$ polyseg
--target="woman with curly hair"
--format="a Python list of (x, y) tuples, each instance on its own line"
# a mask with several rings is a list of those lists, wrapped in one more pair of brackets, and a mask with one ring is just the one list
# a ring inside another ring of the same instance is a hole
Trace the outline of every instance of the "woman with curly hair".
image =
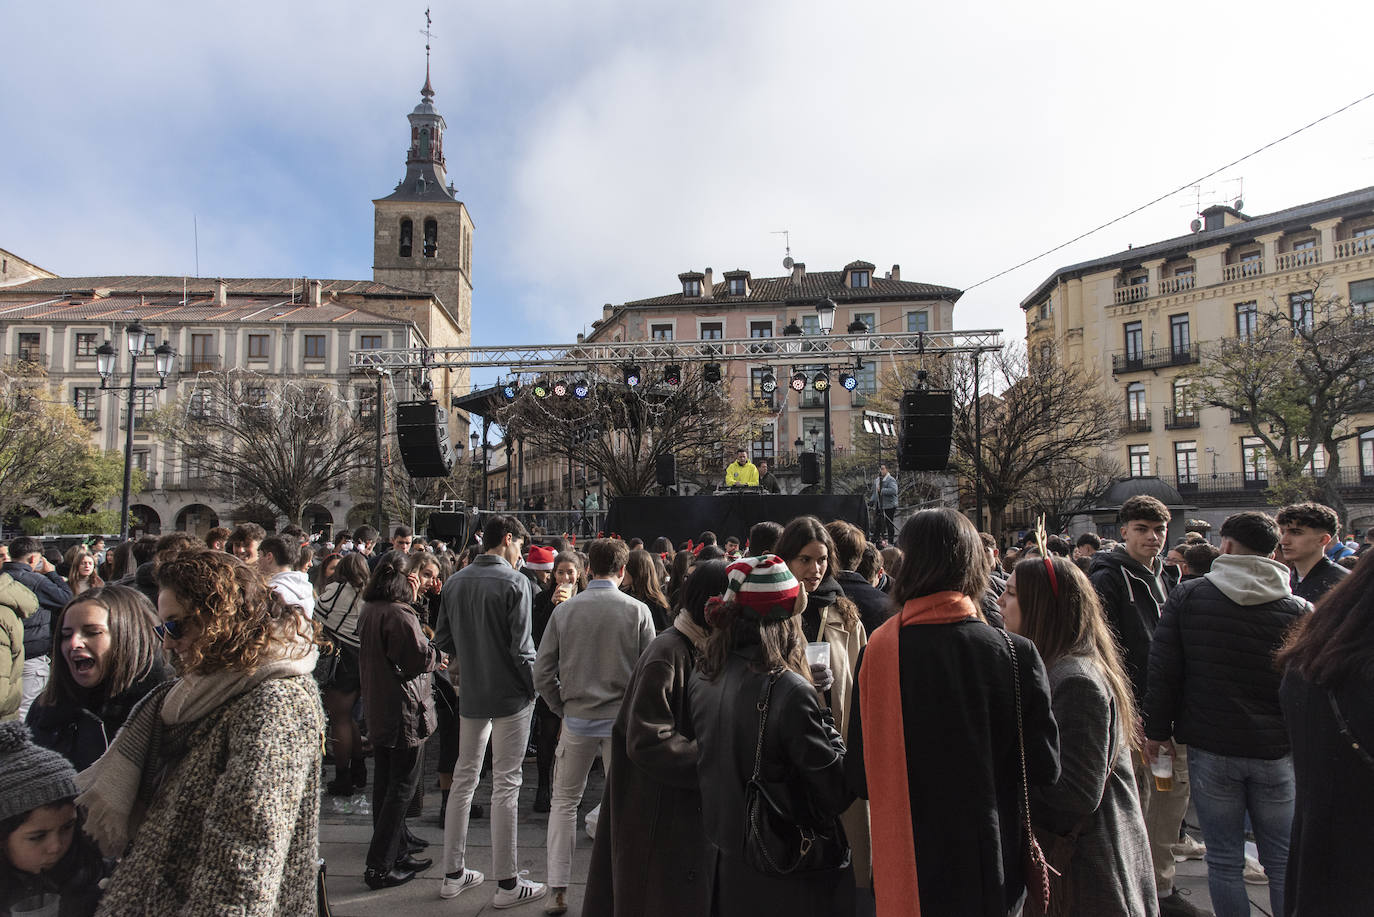
[(102, 756), (137, 702), (172, 675), (154, 627), (157, 623), (156, 610), (140, 592), (127, 586), (109, 585), (86, 591), (68, 603), (53, 621), (54, 647), (51, 678), (26, 715), (36, 743), (65, 755), (78, 770), (88, 767)]
[(108, 856), (124, 855), (107, 888), (99, 914), (175, 915), (188, 912), (293, 915), (314, 913), (323, 714), (312, 673), (317, 659), (317, 626), (282, 600), (257, 571), (231, 555), (203, 548), (177, 554), (158, 566), (158, 632), (180, 678), (154, 689), (136, 706), (105, 756), (78, 776), (87, 829)]

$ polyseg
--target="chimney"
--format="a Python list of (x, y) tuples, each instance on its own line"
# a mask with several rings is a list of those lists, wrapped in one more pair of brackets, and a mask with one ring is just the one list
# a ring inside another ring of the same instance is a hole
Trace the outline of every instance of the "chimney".
[(221, 306), (227, 305), (227, 283), (221, 279), (217, 279), (215, 284), (214, 303)]
[(890, 279), (897, 281), (901, 281), (900, 272), (900, 265), (894, 264), (889, 275)]
[(799, 286), (804, 278), (806, 271), (806, 264), (799, 262), (795, 262), (793, 266), (791, 279), (794, 286)]
[(709, 300), (713, 298), (713, 269), (710, 267), (706, 267), (703, 272), (704, 276), (702, 280), (702, 298)]
[(609, 303), (603, 304), (603, 312), (602, 321), (606, 320), (610, 318), (614, 310), (612, 305)]
[(317, 306), (321, 306), (321, 299), (322, 283), (318, 280), (310, 280), (307, 285), (308, 293), (308, 305)]

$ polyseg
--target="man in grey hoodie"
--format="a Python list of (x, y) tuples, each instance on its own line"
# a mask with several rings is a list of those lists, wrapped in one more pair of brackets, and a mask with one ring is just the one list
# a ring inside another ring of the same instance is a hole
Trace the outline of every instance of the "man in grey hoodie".
[(591, 579), (584, 591), (556, 606), (541, 641), (534, 669), (535, 686), (553, 713), (564, 719), (557, 750), (547, 841), (548, 881), (553, 897), (544, 912), (555, 915), (565, 913), (576, 832), (577, 813), (592, 764), (599, 752), (608, 776), (611, 763), (611, 731), (636, 663), (656, 634), (648, 605), (620, 591), (629, 554), (628, 546), (619, 539), (604, 538), (593, 541), (587, 549)]
[(1250, 905), (1243, 882), (1245, 819), (1249, 816), (1269, 884), (1272, 914), (1282, 915), (1290, 827), (1293, 818), (1295, 785), (1291, 753), (1278, 695), (1281, 675), (1272, 662), (1288, 631), (1312, 605), (1290, 592), (1288, 567), (1269, 557), (1280, 542), (1276, 520), (1260, 512), (1241, 512), (1228, 517), (1220, 530), (1222, 552), (1206, 575), (1181, 584), (1170, 595), (1155, 633), (1149, 660), (1148, 688), (1144, 703), (1146, 754), (1151, 757), (1179, 742), (1188, 744), (1194, 801), (1205, 841), (1210, 897), (1218, 917), (1250, 914)]
[(278, 593), (286, 604), (300, 607), (306, 618), (313, 618), (315, 603), (314, 590), (306, 574), (293, 568), (299, 559), (300, 546), (297, 538), (279, 535), (265, 537), (259, 544), (257, 562), (259, 570), (268, 580), (269, 586)]

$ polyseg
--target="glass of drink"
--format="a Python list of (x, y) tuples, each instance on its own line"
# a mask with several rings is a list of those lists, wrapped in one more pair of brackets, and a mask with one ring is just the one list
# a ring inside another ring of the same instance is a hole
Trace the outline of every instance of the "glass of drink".
[(811, 666), (821, 665), (827, 668), (830, 666), (830, 645), (827, 641), (817, 643), (808, 643), (806, 647), (806, 654), (808, 662)]
[(1150, 766), (1157, 792), (1170, 792), (1173, 788), (1173, 757), (1166, 747), (1161, 747), (1156, 757), (1151, 760)]

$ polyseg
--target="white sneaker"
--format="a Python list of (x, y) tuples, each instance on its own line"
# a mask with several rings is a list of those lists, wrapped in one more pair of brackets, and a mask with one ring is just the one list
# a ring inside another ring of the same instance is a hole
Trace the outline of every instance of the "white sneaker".
[(1202, 859), (1206, 851), (1205, 844), (1195, 839), (1189, 835), (1185, 834), (1184, 839), (1177, 843), (1171, 845), (1171, 852), (1176, 862), (1181, 862), (1192, 859)]
[(499, 909), (507, 908), (534, 901), (544, 897), (548, 890), (547, 885), (525, 879), (524, 875), (526, 871), (522, 871), (517, 877), (516, 887), (510, 889), (498, 888), (492, 900), (492, 907)]
[(1245, 883), (1253, 885), (1268, 885), (1268, 879), (1261, 864), (1254, 858), (1247, 856), (1245, 859), (1245, 864), (1243, 872), (1243, 878)]
[(456, 897), (464, 891), (468, 889), (482, 884), (484, 880), (484, 874), (474, 870), (465, 868), (461, 876), (457, 878), (453, 878), (446, 875), (442, 883), (440, 891), (440, 898), (449, 899)]

